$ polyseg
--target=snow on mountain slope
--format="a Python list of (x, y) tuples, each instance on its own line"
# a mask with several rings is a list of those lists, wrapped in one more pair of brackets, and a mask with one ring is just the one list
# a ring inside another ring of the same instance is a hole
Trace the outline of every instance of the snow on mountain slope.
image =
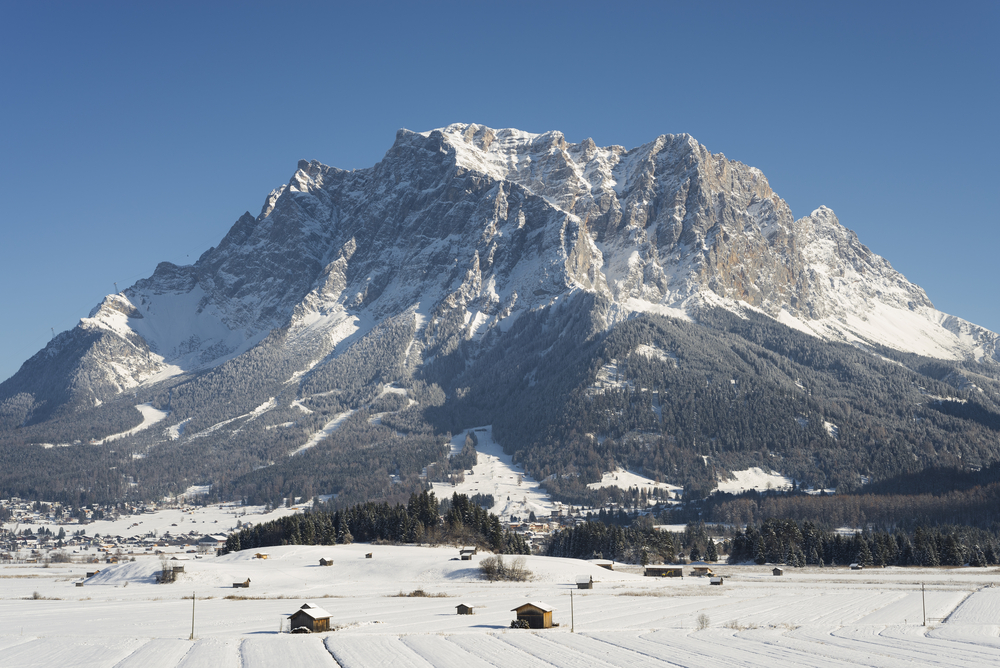
[[(301, 160), (289, 183), (269, 193), (259, 215), (243, 214), (220, 243), (187, 267), (161, 263), (151, 277), (105, 299), (74, 331), (59, 336), (0, 389), (0, 418), (13, 425), (25, 422), (44, 403), (48, 412), (61, 402), (92, 406), (139, 385), (214, 368), (259, 346), (271, 333), (281, 332), (284, 380), (292, 382), (338, 356), (387, 319), (412, 310), (419, 323), (405, 358), (412, 369), (432, 361), (468, 342), (487, 347), (525, 312), (546, 308), (580, 291), (600, 295), (606, 328), (643, 311), (696, 318), (699, 305), (711, 303), (736, 310), (749, 306), (796, 328), (826, 339), (867, 342), (946, 359), (1000, 363), (997, 334), (935, 310), (924, 292), (870, 251), (825, 206), (797, 220), (760, 171), (710, 152), (688, 135), (663, 135), (637, 148), (599, 147), (590, 139), (570, 144), (560, 132), (537, 134), (464, 123), (422, 133), (400, 130), (384, 159), (369, 169), (347, 171)], [(52, 385), (65, 384), (68, 395), (52, 396)]]
[(873, 253), (824, 206), (796, 221), (785, 203), (772, 192), (760, 171), (712, 154), (687, 135), (661, 137), (629, 152), (620, 147), (598, 148), (589, 140), (569, 145), (560, 132), (537, 134), (457, 124), (421, 135), (429, 139), (439, 132), (461, 168), (518, 184), (560, 210), (585, 238), (566, 250), (567, 287), (605, 293), (621, 308), (612, 322), (631, 312), (651, 310), (645, 304), (681, 311), (709, 292), (727, 299), (715, 303), (746, 302), (785, 323), (825, 339), (874, 342), (905, 351), (952, 360), (1000, 360), (995, 333), (935, 310), (923, 290), (905, 280), (886, 260)]

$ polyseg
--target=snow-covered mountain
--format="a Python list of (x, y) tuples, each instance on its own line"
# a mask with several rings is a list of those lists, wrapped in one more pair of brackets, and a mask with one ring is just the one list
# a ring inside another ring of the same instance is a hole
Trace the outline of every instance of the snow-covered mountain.
[[(0, 426), (15, 428), (110, 402), (127, 391), (140, 392), (256, 355), (267, 362), (245, 362), (239, 374), (259, 373), (281, 383), (298, 383), (300, 400), (311, 378), (320, 377), (357, 343), (382, 335), (390, 322), (404, 343), (389, 365), (411, 376), (462, 349), (465, 365), (497, 344), (526, 314), (546, 312), (583, 294), (592, 295), (594, 328), (599, 334), (644, 312), (697, 321), (704, 309), (721, 307), (737, 313), (756, 312), (824, 340), (882, 346), (958, 363), (1000, 365), (1000, 336), (935, 308), (924, 293), (871, 251), (824, 206), (797, 220), (760, 171), (712, 153), (688, 135), (663, 135), (637, 148), (599, 147), (590, 139), (572, 145), (558, 132), (538, 134), (459, 123), (431, 132), (400, 131), (383, 160), (371, 168), (348, 171), (302, 160), (289, 182), (269, 194), (259, 215), (243, 214), (216, 248), (209, 249), (192, 266), (159, 265), (151, 277), (105, 299), (74, 330), (60, 334), (0, 387)], [(335, 391), (312, 383), (314, 394)]]
[[(270, 330), (288, 326), (295, 337), (320, 336), (322, 356), (350, 334), (414, 306), (418, 318), (457, 324), (459, 337), (478, 339), (494, 328), (506, 329), (523, 312), (545, 306), (579, 289), (609, 298), (608, 324), (638, 312), (688, 313), (699, 303), (755, 307), (786, 324), (827, 339), (870, 342), (943, 359), (1000, 361), (997, 334), (934, 309), (926, 294), (871, 251), (824, 206), (797, 221), (760, 171), (711, 153), (688, 135), (665, 135), (635, 149), (597, 146), (590, 140), (570, 145), (558, 131), (540, 134), (459, 124), (421, 134), (402, 130), (383, 161), (369, 169), (346, 171), (303, 160), (289, 182), (269, 194), (259, 216), (242, 215), (222, 242), (188, 267), (161, 264), (151, 277), (103, 301), (70, 336), (100, 340), (85, 353), (87, 380), (76, 384), (96, 401), (153, 379), (213, 366), (258, 344)], [(57, 357), (67, 344), (65, 335), (39, 355)]]

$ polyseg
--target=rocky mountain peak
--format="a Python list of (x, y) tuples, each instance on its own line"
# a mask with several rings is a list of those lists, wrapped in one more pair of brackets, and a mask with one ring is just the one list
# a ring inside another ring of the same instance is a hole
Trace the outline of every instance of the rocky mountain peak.
[[(407, 312), (426, 325), (421, 353), (430, 359), (465, 342), (479, 343), (510, 329), (523, 314), (551, 307), (581, 291), (601, 298), (607, 327), (642, 312), (681, 313), (705, 302), (758, 310), (789, 325), (826, 339), (872, 342), (949, 359), (996, 359), (996, 335), (934, 310), (926, 294), (871, 251), (824, 206), (797, 220), (759, 170), (711, 152), (688, 134), (664, 134), (636, 148), (600, 147), (591, 138), (573, 144), (560, 132), (533, 133), (461, 123), (426, 132), (399, 131), (382, 161), (367, 169), (345, 171), (314, 161), (299, 161), (289, 182), (268, 194), (258, 217), (244, 212), (221, 242), (186, 268), (162, 262), (151, 277), (106, 300), (81, 324), (79, 335), (95, 329), (123, 344), (87, 349), (91, 366), (115, 370), (106, 391), (96, 379), (90, 386), (95, 396), (171, 375), (210, 368), (254, 348), (272, 331), (287, 331), (293, 339), (308, 330), (312, 355), (329, 355), (345, 337)], [(136, 362), (101, 358), (101, 349)]]

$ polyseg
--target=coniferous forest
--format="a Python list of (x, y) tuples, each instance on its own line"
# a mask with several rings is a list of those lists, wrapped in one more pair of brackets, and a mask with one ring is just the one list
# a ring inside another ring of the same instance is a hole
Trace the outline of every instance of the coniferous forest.
[(654, 529), (650, 522), (639, 521), (627, 527), (591, 521), (557, 532), (549, 542), (546, 553), (550, 556), (585, 558), (596, 557), (629, 563), (674, 563), (684, 556), (682, 563), (704, 559), (713, 563), (724, 553), (729, 563), (783, 564), (795, 567), (812, 566), (843, 566), (855, 563), (864, 566), (994, 566), (1000, 562), (1000, 526), (991, 531), (965, 526), (944, 525), (936, 527), (917, 526), (914, 530), (874, 531), (868, 530), (851, 534), (821, 529), (810, 521), (799, 523), (791, 519), (770, 518), (762, 522), (726, 531), (727, 536), (718, 543), (709, 534), (704, 523), (689, 523), (682, 533), (674, 533)]
[[(606, 328), (599, 318), (605, 306), (592, 294), (578, 294), (551, 308), (522, 314), (509, 330), (473, 343), (448, 330), (448, 344), (417, 366), (411, 351), (431, 344), (417, 339), (412, 318), (391, 318), (292, 383), (286, 382), (289, 362), (278, 362), (283, 333), (274, 331), (252, 355), (237, 357), (211, 370), (175, 378), (63, 418), (7, 429), (0, 434), (0, 495), (57, 501), (74, 506), (160, 499), (181, 493), (190, 485), (212, 485), (207, 499), (278, 504), (288, 498), (335, 494), (342, 505), (401, 502), (425, 489), (427, 480), (459, 475), (474, 461), (474, 444), (453, 456), (446, 445), (453, 433), (492, 423), (494, 437), (556, 500), (594, 506), (624, 499), (622, 490), (589, 490), (604, 472), (624, 468), (683, 488), (686, 503), (707, 497), (728, 473), (754, 467), (777, 471), (808, 487), (837, 489), (833, 497), (747, 500), (712, 496), (717, 521), (754, 522), (773, 515), (807, 520), (813, 506), (861, 527), (877, 518), (887, 526), (904, 521), (906, 509), (915, 510), (922, 522), (986, 525), (995, 517), (995, 478), (982, 478), (1000, 458), (1000, 377), (982, 365), (934, 360), (881, 348), (823, 342), (754, 312), (737, 315), (721, 309), (703, 309), (695, 323), (648, 314)], [(134, 427), (141, 417), (135, 407), (143, 402), (167, 414), (163, 424), (120, 440), (86, 441)], [(956, 481), (946, 488), (928, 488), (928, 479)], [(443, 320), (434, 331), (442, 337), (448, 324)]]
[(331, 545), (358, 542), (419, 543), (457, 543), (484, 548), (498, 554), (528, 554), (530, 550), (523, 537), (512, 532), (500, 522), (499, 518), (474, 503), (466, 495), (454, 494), (443, 517), (439, 516), (440, 505), (434, 493), (425, 491), (411, 495), (407, 505), (369, 502), (340, 509), (325, 507), (321, 504), (305, 514), (294, 514), (245, 528), (229, 536), (223, 553), (287, 544), (310, 545)]

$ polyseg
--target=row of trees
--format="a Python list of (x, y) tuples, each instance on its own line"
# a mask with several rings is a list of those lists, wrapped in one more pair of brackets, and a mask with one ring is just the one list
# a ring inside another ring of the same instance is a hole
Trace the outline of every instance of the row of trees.
[(546, 551), (547, 556), (582, 558), (597, 557), (630, 563), (640, 563), (645, 564), (651, 561), (673, 562), (676, 558), (677, 548), (674, 536), (669, 532), (655, 530), (651, 527), (632, 526), (624, 527), (589, 521), (556, 532), (551, 538)]
[(793, 520), (771, 518), (759, 525), (750, 525), (745, 530), (737, 530), (729, 551), (729, 563), (782, 563), (794, 566), (817, 565), (842, 565), (857, 563), (866, 566), (939, 566), (985, 566), (1000, 564), (1000, 541), (997, 534), (971, 527), (951, 526), (928, 528), (920, 526), (911, 534), (901, 530), (856, 533), (850, 536), (820, 530), (809, 521), (800, 525)]

